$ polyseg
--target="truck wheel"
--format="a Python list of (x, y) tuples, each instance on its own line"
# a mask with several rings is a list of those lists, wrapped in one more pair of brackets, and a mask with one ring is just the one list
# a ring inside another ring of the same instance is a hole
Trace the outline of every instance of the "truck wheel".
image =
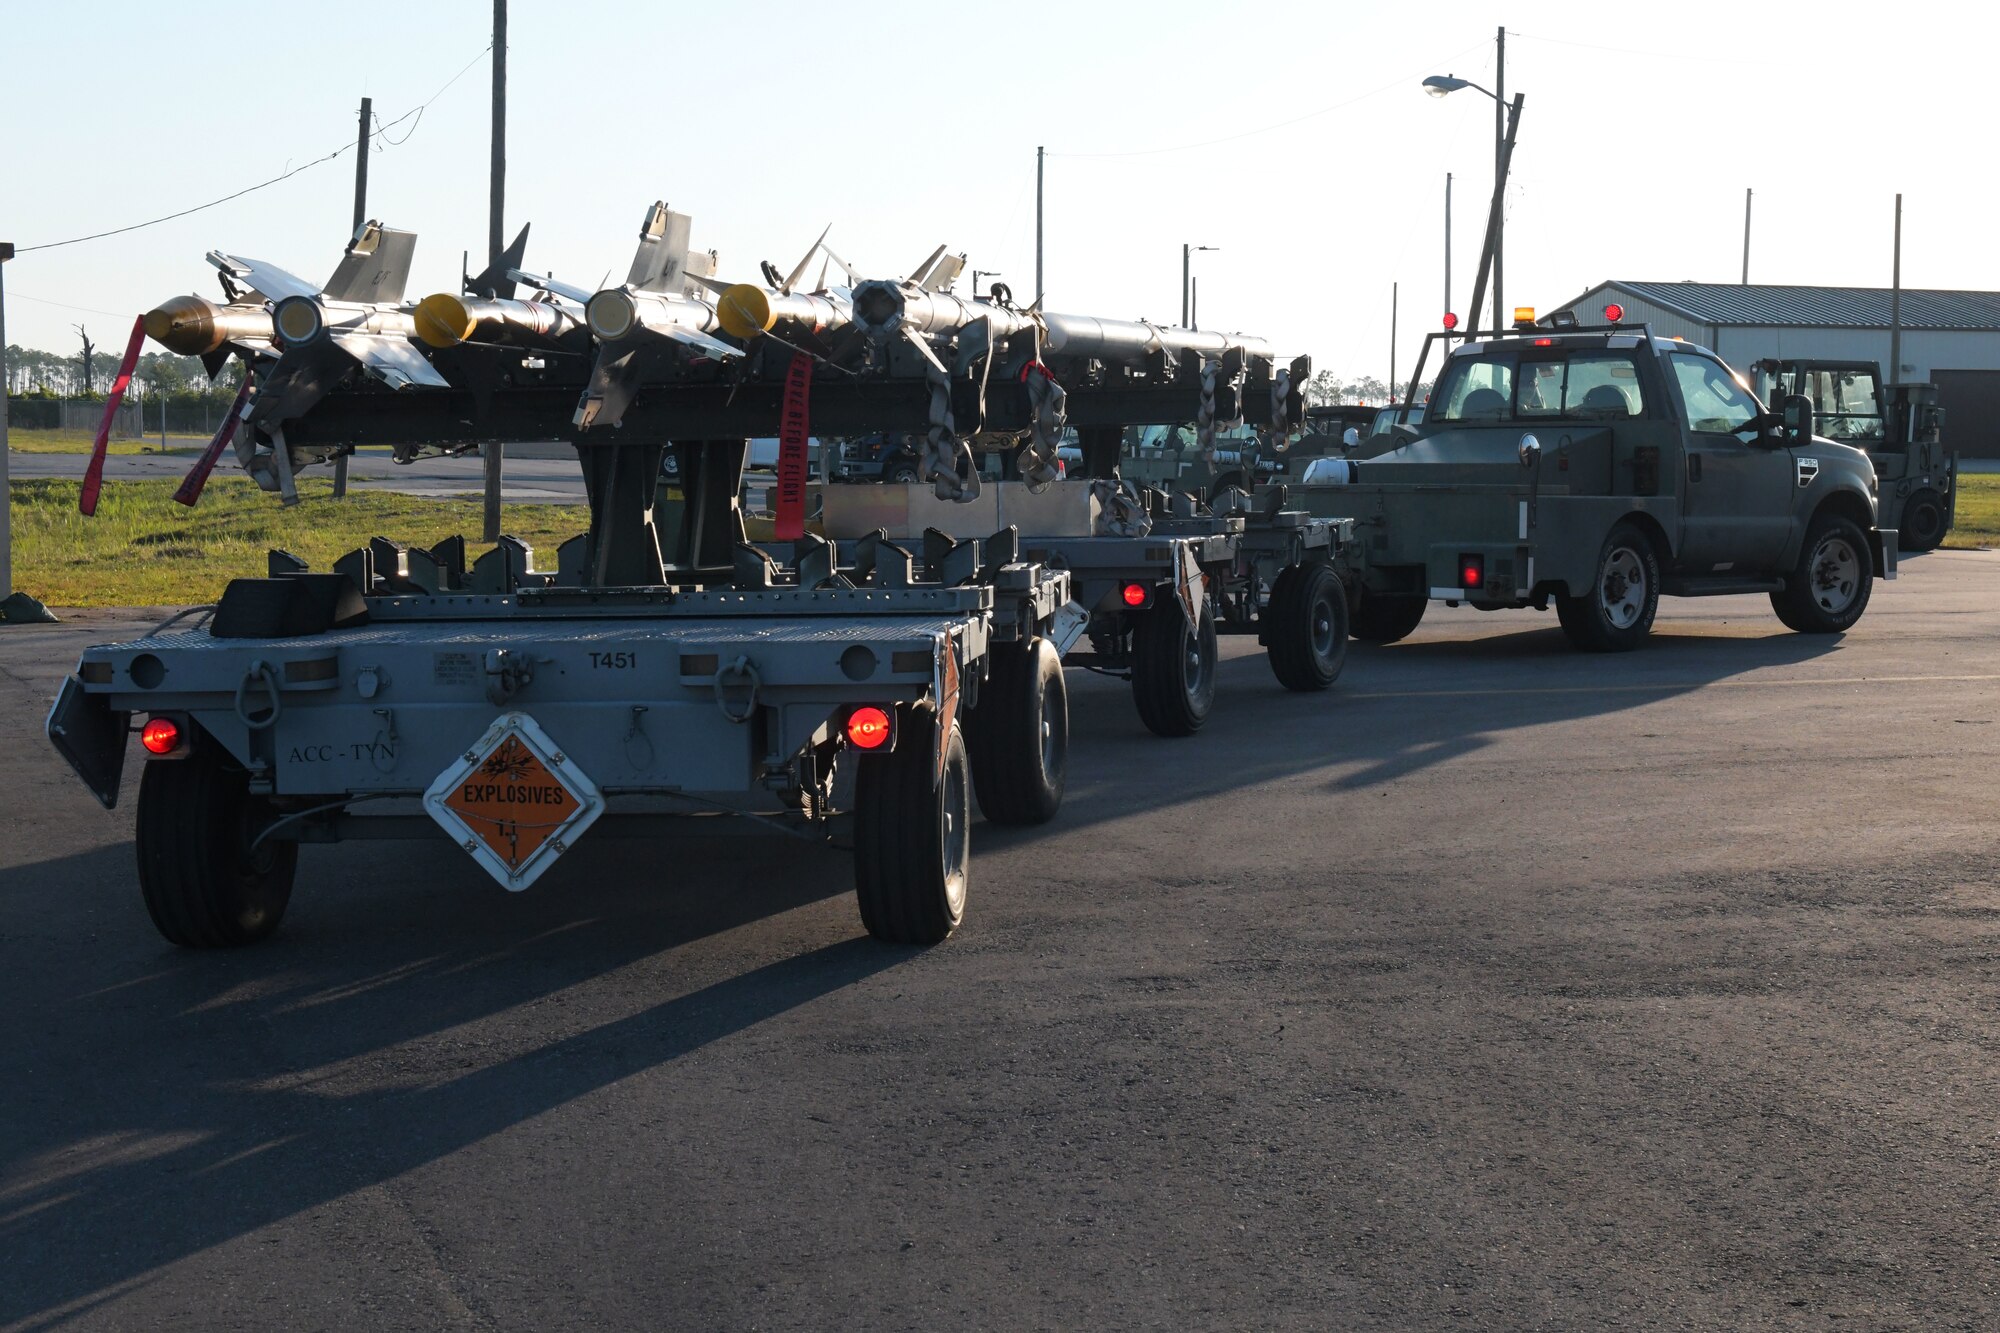
[(1904, 506), (1900, 517), (1899, 544), (1903, 551), (1918, 553), (1931, 551), (1941, 543), (1947, 532), (1946, 510), (1941, 496), (1934, 490), (1926, 488), (1911, 496)]
[(1859, 526), (1841, 515), (1823, 512), (1811, 521), (1798, 564), (1787, 578), (1785, 591), (1771, 594), (1772, 607), (1784, 625), (1800, 633), (1838, 633), (1851, 627), (1864, 613), (1872, 592), (1873, 570), (1870, 548)]
[(1000, 825), (1038, 825), (1054, 817), (1064, 794), (1067, 754), (1067, 706), (1065, 678), (1053, 646), (1043, 637), (1027, 645), (999, 647), (993, 654), (988, 677), (980, 689), (979, 705), (966, 714), (967, 745), (973, 786), (980, 809), (988, 821)]
[(898, 457), (885, 464), (883, 470), (884, 478), (887, 482), (899, 484), (916, 482), (920, 479), (916, 461), (902, 457)]
[(1217, 668), (1217, 641), (1212, 601), (1204, 598), (1198, 627), (1190, 628), (1178, 600), (1166, 597), (1137, 619), (1132, 638), (1132, 679), (1134, 700), (1143, 723), (1156, 734), (1168, 737), (1188, 736), (1200, 729), (1212, 708)]
[(276, 930), (286, 910), (296, 871), (297, 843), (267, 840), (253, 852), (249, 842), (273, 815), (267, 802), (248, 793), (248, 775), (219, 746), (207, 742), (183, 760), (147, 763), (141, 780), (136, 819), (138, 878), (145, 905), (159, 933), (171, 943), (188, 948), (234, 947), (258, 942)]
[(1646, 534), (1631, 522), (1621, 522), (1613, 527), (1600, 551), (1593, 588), (1581, 596), (1557, 595), (1559, 623), (1575, 648), (1591, 652), (1631, 651), (1644, 644), (1656, 616), (1660, 587), (1658, 556)]
[(1364, 591), (1350, 619), (1349, 631), (1352, 638), (1364, 642), (1389, 645), (1406, 637), (1418, 626), (1427, 608), (1427, 599), (1421, 596), (1370, 594)]
[(946, 939), (963, 920), (968, 880), (970, 807), (967, 751), (955, 722), (951, 729), (941, 778), (934, 743), (936, 719), (928, 710), (905, 710), (895, 749), (886, 755), (862, 755), (855, 783), (855, 874), (858, 903), (865, 928), (878, 940), (901, 944), (936, 944)]
[(1305, 692), (1325, 690), (1335, 681), (1344, 665), (1349, 628), (1345, 594), (1338, 576), (1324, 563), (1286, 568), (1278, 577), (1263, 615), (1269, 662), (1278, 681), (1289, 690)]

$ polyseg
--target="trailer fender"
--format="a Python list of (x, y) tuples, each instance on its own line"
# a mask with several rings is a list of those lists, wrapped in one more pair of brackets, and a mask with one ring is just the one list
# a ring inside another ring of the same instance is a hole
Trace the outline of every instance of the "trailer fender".
[(116, 807), (125, 759), (131, 713), (111, 708), (107, 696), (88, 693), (74, 675), (64, 681), (45, 723), (49, 740), (107, 811)]

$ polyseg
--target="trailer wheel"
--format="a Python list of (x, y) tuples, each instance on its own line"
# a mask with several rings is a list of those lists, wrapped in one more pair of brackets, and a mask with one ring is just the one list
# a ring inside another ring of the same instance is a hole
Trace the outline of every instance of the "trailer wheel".
[(855, 871), (857, 898), (864, 926), (874, 938), (896, 944), (936, 944), (947, 938), (963, 920), (967, 894), (971, 787), (966, 748), (955, 722), (950, 731), (941, 776), (934, 743), (936, 719), (928, 710), (905, 710), (895, 749), (887, 754), (861, 756), (855, 792)]
[(1573, 647), (1590, 652), (1630, 651), (1644, 644), (1656, 616), (1660, 587), (1659, 559), (1651, 541), (1641, 529), (1627, 521), (1614, 525), (1600, 551), (1592, 587), (1580, 597), (1561, 592), (1557, 597), (1558, 618)]
[(1189, 736), (1201, 728), (1213, 704), (1218, 653), (1212, 601), (1204, 598), (1198, 626), (1190, 627), (1179, 602), (1167, 598), (1136, 619), (1132, 642), (1132, 680), (1134, 700), (1143, 723), (1157, 735), (1172, 737)]
[(1038, 638), (1028, 645), (999, 647), (993, 654), (988, 678), (981, 687), (979, 705), (966, 714), (966, 737), (973, 788), (986, 820), (999, 825), (1038, 825), (1054, 817), (1062, 801), (1066, 777), (1068, 716), (1065, 678), (1058, 657), (1048, 639)]
[(268, 840), (252, 851), (250, 841), (272, 816), (267, 802), (249, 795), (248, 774), (216, 744), (201, 744), (186, 760), (147, 763), (141, 779), (136, 818), (138, 878), (147, 909), (161, 936), (183, 948), (239, 947), (262, 940), (277, 929), (288, 904), (296, 871), (297, 843)]
[(1945, 506), (1941, 496), (1934, 490), (1927, 488), (1917, 492), (1906, 501), (1900, 517), (1899, 544), (1903, 551), (1918, 553), (1934, 550), (1943, 540), (1948, 530)]
[(1427, 599), (1421, 596), (1371, 594), (1363, 591), (1358, 604), (1352, 611), (1349, 631), (1352, 638), (1366, 643), (1385, 644), (1397, 642), (1412, 633), (1421, 621), (1427, 608)]
[(1269, 661), (1277, 680), (1289, 690), (1304, 692), (1325, 690), (1336, 680), (1344, 664), (1349, 628), (1345, 593), (1337, 575), (1324, 563), (1289, 567), (1278, 576), (1263, 614)]
[(1873, 568), (1869, 546), (1858, 524), (1838, 514), (1821, 512), (1808, 529), (1797, 567), (1787, 576), (1785, 591), (1770, 594), (1773, 610), (1786, 626), (1800, 633), (1838, 633), (1852, 627), (1864, 613), (1872, 592)]

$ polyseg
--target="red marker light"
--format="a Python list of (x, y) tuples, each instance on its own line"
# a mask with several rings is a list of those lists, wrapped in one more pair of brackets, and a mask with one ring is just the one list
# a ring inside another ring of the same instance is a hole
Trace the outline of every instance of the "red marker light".
[(1548, 347), (1553, 346), (1553, 338), (1542, 337), (1534, 340), (1533, 345), (1537, 347)]
[(891, 738), (892, 730), (891, 718), (885, 710), (874, 706), (861, 706), (850, 712), (846, 728), (849, 741), (860, 750), (877, 750), (885, 746)]
[(1123, 585), (1121, 597), (1128, 607), (1137, 608), (1142, 607), (1147, 600), (1148, 594), (1145, 586), (1137, 583), (1130, 583)]
[(1468, 589), (1476, 589), (1483, 586), (1483, 555), (1461, 555), (1460, 566), (1462, 587)]
[(1457, 326), (1459, 321), (1455, 313), (1449, 312), (1445, 312), (1442, 318), (1442, 325), (1447, 330), (1454, 330)]
[(182, 732), (178, 723), (167, 717), (153, 717), (145, 724), (141, 732), (141, 745), (149, 752), (157, 756), (163, 756), (173, 753), (182, 744)]
[(1623, 306), (1614, 302), (1603, 307), (1603, 313), (1607, 322), (1615, 324), (1622, 321), (1624, 313)]

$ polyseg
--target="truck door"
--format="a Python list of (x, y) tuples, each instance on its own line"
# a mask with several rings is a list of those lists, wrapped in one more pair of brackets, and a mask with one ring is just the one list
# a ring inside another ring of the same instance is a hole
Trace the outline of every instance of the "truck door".
[(1773, 437), (1747, 429), (1760, 412), (1757, 403), (1722, 362), (1691, 352), (1674, 352), (1669, 357), (1674, 387), (1688, 431), (1682, 560), (1689, 574), (1766, 572), (1776, 566), (1790, 533), (1793, 517), (1794, 464), (1790, 455)]

